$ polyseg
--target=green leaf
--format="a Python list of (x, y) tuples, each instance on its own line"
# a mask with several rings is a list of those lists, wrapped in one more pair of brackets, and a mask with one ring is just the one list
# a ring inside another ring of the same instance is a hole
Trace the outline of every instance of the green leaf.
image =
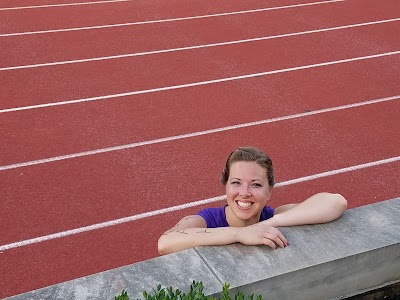
[(129, 298), (127, 293), (124, 289), (121, 294), (116, 296), (114, 299), (115, 300), (129, 300)]

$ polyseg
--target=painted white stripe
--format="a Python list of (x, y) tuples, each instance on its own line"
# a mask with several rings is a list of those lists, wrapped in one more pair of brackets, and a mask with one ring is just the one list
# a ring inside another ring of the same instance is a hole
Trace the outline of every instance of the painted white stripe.
[(0, 113), (8, 113), (18, 111), (35, 109), (58, 106), (75, 104), (80, 103), (103, 100), (120, 97), (151, 93), (172, 90), (193, 87), (230, 81), (243, 79), (288, 72), (313, 68), (357, 61), (382, 57), (400, 54), (400, 51), (396, 51), (390, 52), (366, 56), (345, 59), (314, 64), (282, 69), (250, 74), (205, 81), (191, 83), (144, 90), (135, 91), (123, 93), (100, 96), (71, 100), (49, 103), (40, 104), (29, 106), (1, 109)]
[(400, 95), (388, 97), (351, 104), (302, 113), (257, 121), (218, 128), (196, 132), (181, 135), (173, 136), (128, 144), (117, 146), (70, 154), (26, 162), (0, 166), (0, 171), (41, 164), (70, 159), (87, 156), (116, 151), (133, 148), (155, 144), (177, 140), (189, 138), (221, 132), (243, 128), (288, 120), (309, 116), (325, 113), (348, 109), (368, 105), (389, 101), (394, 101), (400, 99)]
[(104, 25), (84, 27), (70, 28), (52, 30), (48, 30), (25, 32), (2, 34), (0, 34), (0, 37), (11, 36), (25, 35), (50, 33), (71, 31), (88, 30), (92, 30), (105, 28), (120, 27), (125, 26), (144, 25), (149, 24), (169, 22), (173, 22), (197, 19), (219, 17), (241, 14), (253, 13), (276, 10), (308, 6), (325, 4), (339, 2), (343, 2), (348, 0), (331, 0), (327, 1), (323, 1), (292, 5), (265, 8), (249, 10), (224, 13), (213, 14), (196, 16), (188, 17), (184, 17), (168, 19), (153, 20), (149, 21), (144, 21), (125, 23)]
[(87, 62), (107, 60), (149, 55), (172, 52), (182, 51), (205, 48), (237, 44), (259, 41), (273, 39), (303, 35), (317, 33), (353, 28), (358, 27), (367, 26), (385, 23), (400, 21), (400, 18), (394, 18), (396, 19), (391, 19), (362, 23), (346, 25), (335, 27), (313, 30), (299, 32), (254, 38), (209, 44), (207, 44), (192, 46), (151, 51), (109, 56), (100, 57), (84, 59), (73, 60), (53, 62), (37, 64), (15, 66), (5, 67), (0, 68), (0, 71), (12, 70), (21, 69), (53, 66)]
[(75, 3), (56, 4), (42, 5), (32, 6), (18, 7), (14, 7), (0, 8), (0, 11), (14, 10), (29, 9), (42, 8), (57, 7), (74, 6), (89, 5), (96, 4), (100, 4), (116, 2), (123, 2), (132, 1), (130, 0), (106, 0), (102, 1), (85, 2)]
[[(138, 220), (185, 209), (219, 201), (225, 200), (227, 196), (219, 196), (215, 197), (179, 205), (130, 216), (118, 219), (95, 224), (52, 234), (35, 238), (3, 245), (0, 246), (0, 251), (4, 251), (50, 240), (69, 236), (85, 232), (96, 230), (103, 228), (117, 225)], [(276, 187), (286, 186), (316, 179), (335, 175), (339, 174), (363, 169), (391, 163), (398, 161), (400, 161), (400, 156), (390, 158), (352, 166), (311, 175), (277, 183)]]

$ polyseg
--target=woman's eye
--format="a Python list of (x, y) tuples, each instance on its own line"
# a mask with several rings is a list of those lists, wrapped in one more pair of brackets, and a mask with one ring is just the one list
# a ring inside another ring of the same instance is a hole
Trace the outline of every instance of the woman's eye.
[(233, 185), (240, 185), (240, 182), (236, 181), (230, 183)]
[(262, 187), (262, 185), (258, 183), (254, 183), (253, 186), (256, 187)]

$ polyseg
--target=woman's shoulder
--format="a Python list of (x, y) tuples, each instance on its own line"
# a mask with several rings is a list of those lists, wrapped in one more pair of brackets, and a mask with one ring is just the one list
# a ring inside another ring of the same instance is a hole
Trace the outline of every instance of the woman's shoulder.
[(225, 227), (229, 226), (226, 220), (225, 209), (226, 206), (220, 206), (222, 207), (206, 208), (200, 210), (197, 214), (205, 219), (208, 228)]
[(260, 221), (263, 221), (273, 217), (274, 213), (274, 208), (268, 207), (270, 206), (266, 206), (262, 209), (260, 217)]

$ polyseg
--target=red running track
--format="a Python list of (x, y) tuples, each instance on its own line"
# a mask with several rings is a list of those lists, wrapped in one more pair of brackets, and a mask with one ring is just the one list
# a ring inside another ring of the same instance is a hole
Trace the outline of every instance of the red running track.
[[(185, 17), (258, 9), (291, 5), (297, 5), (303, 3), (317, 2), (318, 1), (300, 0), (270, 0), (267, 5), (264, 0), (250, 0), (246, 1), (236, 0), (221, 0), (216, 4), (210, 5), (208, 1), (198, 0), (193, 0), (189, 2), (184, 0), (164, 0), (144, 1), (138, 1), (118, 2), (111, 4), (104, 4), (58, 7), (52, 7), (40, 9), (9, 10), (1, 12), (3, 19), (1, 30), (2, 33), (8, 33), (55, 29), (94, 26), (125, 23)], [(30, 0), (16, 1), (8, 0), (1, 2), (0, 7), (16, 7), (49, 4), (49, 1), (45, 0), (34, 1)], [(77, 0), (69, 1), (63, 0), (56, 3), (94, 2)], [(361, 6), (362, 0), (358, 0)], [(327, 4), (329, 8), (333, 7)]]
[[(0, 59), (0, 67), (7, 67), (36, 64), (69, 60), (85, 59), (89, 57), (102, 57), (154, 51), (188, 46), (203, 45), (247, 39), (264, 37), (336, 27), (398, 18), (398, 13), (388, 5), (382, 6), (377, 0), (364, 0), (362, 4), (370, 8), (367, 12), (361, 11), (359, 1), (338, 2), (331, 5), (332, 9), (327, 10), (325, 5), (308, 6), (272, 11), (267, 11), (201, 19), (193, 19), (176, 22), (168, 22), (76, 31), (58, 32), (50, 34), (38, 34), (2, 37), (2, 55)], [(259, 26), (260, 22), (264, 26)], [(20, 47), (21, 43), (25, 47)], [(34, 53), (31, 49), (35, 49)]]
[[(5, 71), (3, 83), (0, 87), (0, 93), (5, 97), (1, 104), (1, 108), (9, 108), (116, 94), (211, 80), (314, 64), (359, 57), (396, 51), (400, 49), (400, 36), (393, 34), (399, 28), (399, 24), (387, 23), (370, 27), (352, 28), (337, 32), (316, 33), (310, 36), (298, 36), (282, 39), (264, 41), (189, 51), (159, 54), (155, 56), (146, 56), (50, 67), (49, 71), (41, 68)], [(357, 41), (356, 36), (363, 37)]]
[[(1, 173), (1, 182), (9, 188), (6, 197), (3, 220), (5, 227), (14, 229), (1, 235), (0, 244), (7, 244), (12, 242), (123, 217), (127, 215), (137, 214), (211, 197), (218, 196), (218, 176), (223, 158), (230, 149), (242, 144), (263, 144), (274, 159), (280, 182), (309, 175), (397, 156), (398, 147), (389, 147), (393, 132), (400, 132), (400, 123), (397, 118), (400, 112), (400, 99), (395, 101), (317, 115), (218, 133), (205, 136), (137, 148), (17, 169)], [(196, 179), (188, 182), (187, 178), (191, 178), (196, 165), (205, 163), (211, 157), (219, 158), (208, 168), (209, 172), (194, 175)], [(197, 163), (198, 157), (203, 151), (193, 149), (203, 144), (214, 149)], [(308, 159), (298, 157), (298, 153), (306, 153), (313, 161), (306, 163)], [(25, 228), (28, 223), (34, 223), (35, 227)], [(204, 188), (206, 184), (210, 186), (213, 193)], [(375, 121), (375, 126), (370, 126), (370, 119)], [(23, 222), (14, 224), (18, 218)], [(132, 197), (141, 199), (133, 201)]]
[[(254, 145), (266, 150), (273, 158), (278, 182), (362, 164), (399, 156), (400, 108), (398, 97), (387, 101), (293, 119), (66, 160), (4, 170), (0, 169), (0, 188), (2, 197), (0, 246), (50, 234), (222, 195), (224, 191), (217, 181), (226, 155), (238, 145)], [(209, 85), (70, 105), (0, 113), (1, 139), (0, 144), (1, 166), (100, 148), (120, 145), (322, 109), (399, 95), (399, 55), (383, 57)], [(224, 77), (399, 50), (398, 27), (397, 22), (237, 45), (118, 60), (19, 70), (2, 71), (1, 108), (16, 107), (146, 88)], [(157, 215), (127, 223), (6, 250), (0, 253), (0, 278), (7, 278), (0, 283), (0, 298), (157, 256), (156, 243), (161, 233), (183, 216), (198, 211), (203, 205), (163, 215)], [(353, 207), (397, 197), (400, 165), (397, 161), (276, 188), (270, 206), (299, 201), (322, 190), (342, 193)], [(106, 15), (118, 22), (133, 12), (132, 5), (142, 5), (141, 17), (148, 19), (229, 11), (260, 7), (261, 1), (236, 2), (231, 0), (218, 3), (218, 7), (206, 5), (207, 1), (193, 1), (193, 7), (182, 1), (171, 2), (159, 1), (131, 1), (106, 5), (111, 8), (100, 14), (106, 21)], [(323, 27), (334, 20), (322, 18), (336, 9), (359, 5), (357, 18), (372, 21), (369, 9), (373, 4), (355, 0), (326, 4), (325, 13), (319, 8), (290, 9), (297, 22), (277, 25), (269, 34), (288, 32), (297, 28)], [(56, 20), (40, 18), (39, 29), (56, 28), (66, 21), (72, 26), (100, 22), (87, 19), (91, 13), (98, 12), (101, 5), (38, 9), (0, 12), (8, 17), (25, 14), (26, 20), (17, 26), (32, 31), (31, 21), (40, 14), (57, 11), (66, 17)], [(246, 17), (224, 17), (228, 29), (236, 22), (246, 22)], [(15, 60), (15, 64), (44, 60), (40, 52), (27, 60)], [(386, 1), (377, 14), (393, 12), (392, 2)], [(204, 31), (204, 41), (218, 38), (218, 32)], [(125, 46), (117, 49), (98, 49), (99, 53), (119, 51)], [(72, 11), (84, 14), (86, 18), (70, 17)], [(312, 11), (318, 14), (319, 21), (308, 17)], [(262, 15), (277, 18), (277, 10)], [(251, 31), (241, 25), (245, 39)], [(195, 38), (177, 41), (194, 44)], [(151, 16), (149, 2), (157, 8)], [(344, 14), (336, 19), (344, 22), (348, 18)], [(112, 10), (122, 6), (119, 16)], [(278, 6), (278, 0), (268, 4)], [(288, 13), (280, 11), (281, 18)], [(85, 55), (92, 58), (94, 52)]]
[[(7, 165), (57, 156), (157, 139), (228, 126), (300, 113), (310, 110), (316, 110), (387, 97), (398, 94), (399, 79), (396, 77), (400, 59), (396, 56), (363, 61), (272, 75), (237, 81), (158, 93), (117, 98), (103, 101), (8, 113), (2, 114), (2, 130), (4, 143), (0, 144), (1, 159), (0, 165)], [(358, 72), (362, 67), (369, 72)], [(242, 113), (237, 119), (237, 111)]]

